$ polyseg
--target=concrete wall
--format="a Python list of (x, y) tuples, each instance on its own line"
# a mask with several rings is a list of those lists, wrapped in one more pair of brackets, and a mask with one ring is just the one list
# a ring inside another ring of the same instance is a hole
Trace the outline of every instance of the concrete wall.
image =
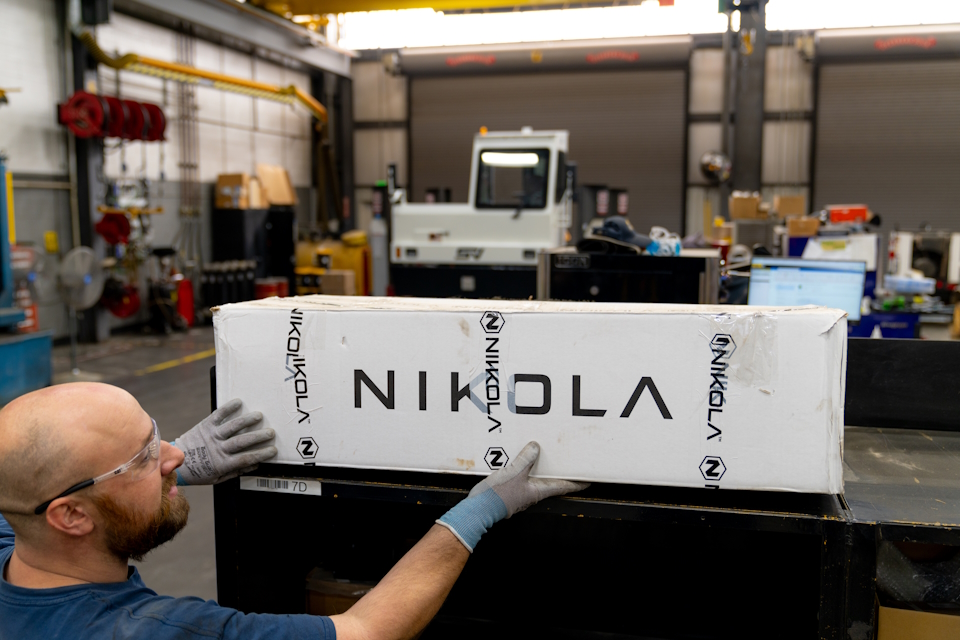
[(0, 148), (9, 158), (6, 166), (15, 173), (63, 175), (67, 172), (66, 139), (56, 117), (56, 103), (60, 101), (62, 93), (61, 60), (61, 36), (56, 25), (54, 0), (0, 0), (0, 48), (3, 64), (0, 68), (0, 88), (19, 90), (8, 95), (9, 104), (0, 106)]
[[(294, 186), (311, 186), (311, 115), (303, 108), (201, 86), (197, 88), (197, 115), (199, 122), (200, 181), (213, 184), (220, 173), (254, 172), (257, 162), (286, 166)], [(169, 180), (178, 180), (180, 151), (180, 142), (177, 129), (176, 83), (126, 71), (119, 72), (101, 67), (99, 78), (101, 92), (124, 98), (152, 102), (162, 106), (168, 119), (167, 140), (164, 144), (128, 142), (125, 146), (128, 176), (138, 176), (142, 171), (152, 180), (159, 180), (161, 169)], [(308, 73), (287, 68), (201, 40), (196, 40), (196, 66), (201, 69), (281, 86), (295, 85), (306, 92), (311, 91)], [(132, 52), (163, 60), (176, 61), (176, 33), (115, 12), (110, 23), (98, 29), (97, 36), (103, 50), (122, 54)], [(114, 148), (106, 153), (105, 174), (112, 179), (124, 175), (120, 150)], [(146, 162), (142, 164), (141, 144), (147, 148)], [(166, 159), (160, 163), (161, 147)]]
[[(57, 24), (55, 0), (0, 0), (0, 54), (5, 63), (0, 69), (0, 87), (21, 89), (8, 95), (10, 103), (0, 107), (0, 151), (8, 156), (7, 166), (15, 178), (14, 200), (18, 242), (43, 246), (45, 232), (55, 231), (59, 239), (59, 252), (47, 254), (38, 287), (40, 328), (53, 329), (57, 338), (68, 335), (67, 316), (56, 289), (56, 272), (62, 255), (71, 249), (70, 190), (47, 187), (51, 183), (68, 183), (67, 131), (57, 123), (56, 106), (65, 99), (61, 34)], [(311, 145), (312, 119), (302, 108), (198, 86), (199, 163), (202, 194), (203, 256), (207, 261), (212, 252), (208, 218), (218, 173), (254, 172), (257, 162), (286, 166), (299, 197), (298, 218), (309, 219), (313, 202)], [(104, 174), (107, 179), (148, 177), (151, 181), (150, 206), (163, 206), (165, 213), (153, 217), (152, 246), (171, 246), (179, 228), (180, 164), (176, 83), (152, 77), (100, 67), (97, 90), (102, 93), (161, 105), (168, 120), (165, 143), (106, 141)], [(295, 85), (309, 92), (311, 79), (305, 69), (288, 68), (208, 42), (196, 40), (196, 67), (282, 86)], [(95, 30), (102, 48), (111, 53), (132, 53), (176, 62), (176, 33), (114, 12), (109, 23)], [(145, 319), (145, 310), (127, 322), (106, 316), (111, 327)]]

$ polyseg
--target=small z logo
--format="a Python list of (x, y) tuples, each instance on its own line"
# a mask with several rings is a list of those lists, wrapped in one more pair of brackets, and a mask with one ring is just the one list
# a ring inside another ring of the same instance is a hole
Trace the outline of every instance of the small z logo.
[(726, 470), (725, 466), (720, 457), (712, 456), (705, 457), (700, 466), (701, 473), (704, 479), (708, 481), (720, 481)]
[(505, 321), (501, 313), (496, 311), (485, 311), (481, 319), (481, 323), (485, 332), (488, 333), (499, 333), (503, 326)]
[(497, 470), (503, 468), (507, 463), (510, 460), (505, 451), (502, 447), (490, 447), (484, 459), (488, 466), (492, 470)]
[(316, 443), (312, 437), (303, 437), (298, 441), (297, 450), (303, 459), (311, 459), (315, 458), (318, 452), (318, 448)]

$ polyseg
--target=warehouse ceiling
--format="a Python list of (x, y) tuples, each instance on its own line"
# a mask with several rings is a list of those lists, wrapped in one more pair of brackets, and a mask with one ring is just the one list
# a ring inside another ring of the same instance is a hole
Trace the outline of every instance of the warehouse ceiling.
[[(545, 9), (573, 8), (589, 6), (620, 6), (641, 4), (643, 0), (590, 0), (583, 2), (559, 2), (555, 0), (246, 0), (246, 2), (291, 20), (308, 28), (315, 30), (327, 22), (325, 15), (342, 13), (387, 10), (417, 9), (426, 8), (438, 11), (502, 10)], [(663, 5), (673, 5), (675, 0), (645, 0)]]
[[(440, 11), (463, 10), (543, 8), (571, 8), (601, 5), (617, 6), (641, 4), (642, 0), (623, 0), (619, 2), (608, 0), (590, 0), (578, 2), (559, 2), (555, 0), (246, 0), (250, 3), (278, 13), (290, 13), (294, 15), (324, 14), (368, 11), (428, 8)], [(672, 5), (674, 0), (653, 0), (662, 5)]]

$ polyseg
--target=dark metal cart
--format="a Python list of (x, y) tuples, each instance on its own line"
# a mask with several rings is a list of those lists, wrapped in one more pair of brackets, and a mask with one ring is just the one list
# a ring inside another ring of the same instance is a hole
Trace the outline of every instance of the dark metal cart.
[[(873, 638), (876, 626), (876, 551), (882, 539), (960, 545), (960, 430), (959, 398), (955, 381), (960, 344), (851, 339), (848, 358), (847, 421), (869, 425), (845, 430), (845, 495), (834, 496), (597, 484), (574, 496), (549, 500), (493, 528), (484, 538), (437, 618), (425, 632), (423, 638), (537, 637), (652, 638)], [(476, 477), (262, 464), (256, 476), (272, 480), (319, 480), (322, 495), (293, 495), (241, 490), (238, 479), (215, 487), (218, 590), (220, 603), (246, 612), (303, 613), (305, 576), (316, 566), (355, 582), (376, 582), (423, 535), (437, 517), (465, 496)], [(889, 428), (891, 415), (907, 428)]]

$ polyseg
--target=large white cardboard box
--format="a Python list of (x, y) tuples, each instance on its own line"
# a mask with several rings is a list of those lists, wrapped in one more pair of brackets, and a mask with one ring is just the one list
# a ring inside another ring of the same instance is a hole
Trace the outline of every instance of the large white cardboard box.
[(215, 309), (217, 402), (238, 397), (276, 431), (279, 463), (482, 475), (501, 467), (529, 441), (538, 440), (543, 451), (534, 475), (601, 482), (827, 493), (842, 493), (841, 463), (847, 329), (844, 312), (820, 307), (786, 308), (691, 306), (310, 296), (232, 304)]

